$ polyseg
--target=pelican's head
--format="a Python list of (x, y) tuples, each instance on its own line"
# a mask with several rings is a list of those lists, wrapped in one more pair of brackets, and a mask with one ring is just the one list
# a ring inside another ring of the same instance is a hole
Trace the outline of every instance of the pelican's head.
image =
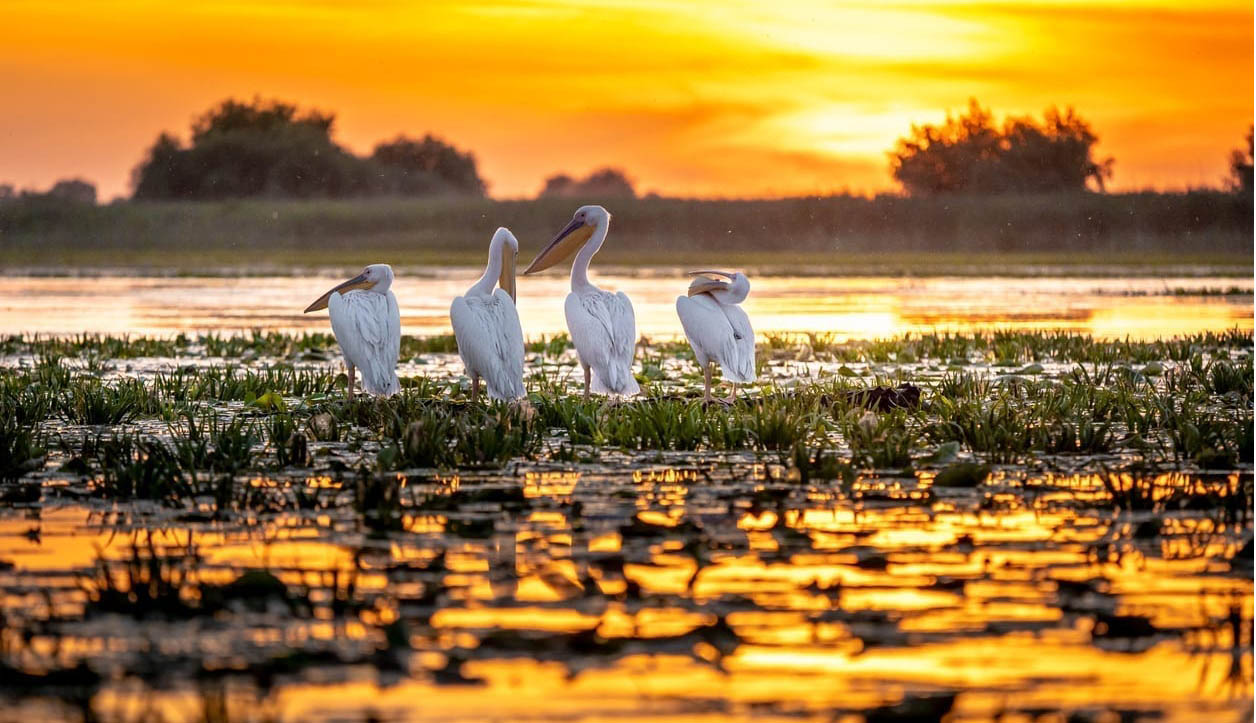
[(330, 297), (334, 293), (343, 293), (357, 289), (361, 289), (383, 294), (389, 290), (394, 277), (391, 267), (387, 264), (373, 264), (365, 267), (362, 273), (332, 288), (305, 309), (305, 313), (327, 308)]
[(575, 213), (570, 223), (551, 241), (549, 245), (536, 256), (524, 273), (528, 275), (540, 272), (568, 258), (587, 242), (597, 226), (609, 223), (610, 215), (601, 205), (587, 205), (579, 208)]
[(499, 227), (495, 233), (490, 245), (490, 254), (496, 249), (500, 249), (501, 259), (501, 268), (498, 283), (500, 287), (508, 293), (513, 301), (517, 300), (516, 293), (516, 260), (518, 252), (518, 241), (511, 231), (504, 227)]
[[(707, 293), (722, 303), (739, 304), (747, 298), (750, 288), (749, 278), (740, 272), (728, 272), (715, 270), (689, 271), (689, 275), (696, 277), (691, 283), (687, 293), (690, 297), (703, 293)], [(727, 281), (712, 277), (724, 277)]]

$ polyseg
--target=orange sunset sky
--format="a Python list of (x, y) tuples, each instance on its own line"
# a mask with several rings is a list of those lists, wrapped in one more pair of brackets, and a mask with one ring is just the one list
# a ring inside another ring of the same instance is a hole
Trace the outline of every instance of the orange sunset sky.
[(588, 2), (508, 0), (310, 2), (284, 1), (185, 3), (109, 0), (53, 3), (6, 0), (0, 39), (0, 181), (40, 189), (63, 177), (81, 176), (98, 184), (103, 199), (129, 192), (129, 173), (162, 129), (186, 136), (189, 120), (225, 97), (275, 97), (337, 113), (337, 140), (360, 153), (397, 134), (432, 132), (475, 154), (494, 197), (531, 196), (553, 172), (583, 173), (606, 164), (624, 167), (642, 190), (687, 196), (770, 196), (892, 189), (886, 152), (914, 123), (937, 122), (975, 97), (998, 113), (1039, 114), (1049, 105), (1073, 105), (1099, 132), (1101, 154), (1117, 158), (1112, 189), (1217, 185), (1227, 171), (1228, 152), (1239, 146), (1253, 115), (1253, 4), (1132, 0), (1128, 2), (791, 2), (787, 0), (702, 2), (605, 0)]

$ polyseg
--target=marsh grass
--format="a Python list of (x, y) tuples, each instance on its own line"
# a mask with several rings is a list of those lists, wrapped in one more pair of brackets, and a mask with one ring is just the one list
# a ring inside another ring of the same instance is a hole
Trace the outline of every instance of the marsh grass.
[(58, 411), (67, 422), (88, 425), (117, 425), (139, 417), (154, 414), (162, 410), (159, 402), (148, 386), (139, 380), (127, 379), (111, 384), (89, 379), (68, 386), (56, 401)]
[(334, 393), (337, 389), (337, 376), (328, 370), (301, 368), (281, 364), (255, 369), (231, 366), (204, 368), (181, 368), (168, 373), (157, 374), (152, 383), (162, 398), (173, 401), (238, 401), (253, 402), (270, 393), (286, 396), (307, 396)]
[(912, 464), (912, 455), (922, 435), (919, 420), (902, 410), (879, 414), (868, 411), (850, 410), (839, 418), (839, 428), (851, 449), (852, 463), (858, 466), (874, 468), (910, 468)]
[(484, 407), (454, 407), (437, 402), (417, 405), (403, 401), (397, 406), (379, 405), (374, 419), (382, 423), (381, 435), (382, 445), (376, 459), (379, 469), (479, 467), (496, 468), (515, 458), (533, 456), (540, 448), (546, 429), (536, 420), (536, 412), (528, 405), (495, 403)]
[(179, 460), (169, 447), (157, 439), (136, 434), (126, 434), (101, 440), (91, 446), (100, 475), (93, 487), (95, 493), (106, 498), (122, 500), (140, 499), (176, 502), (189, 498), (195, 493), (195, 489), (185, 476)]
[(41, 467), (46, 450), (38, 429), (18, 422), (8, 417), (0, 418), (0, 481), (13, 481)]
[[(330, 336), (257, 334), (242, 337), (181, 337), (163, 342), (141, 338), (81, 337), (69, 340), (10, 338), (6, 343), (29, 355), (0, 370), (0, 450), (7, 460), (0, 474), (16, 480), (42, 466), (49, 440), (59, 440), (52, 462), (92, 479), (95, 494), (122, 499), (153, 499), (179, 505), (206, 494), (221, 508), (239, 504), (245, 491), (232, 481), (241, 474), (307, 469), (394, 471), (421, 468), (499, 468), (520, 460), (594, 462), (609, 448), (633, 452), (747, 452), (769, 456), (811, 479), (845, 479), (847, 467), (901, 470), (949, 464), (927, 449), (953, 449), (984, 464), (1027, 464), (1045, 458), (1073, 457), (1081, 464), (1124, 456), (1161, 464), (1227, 470), (1252, 463), (1252, 341), (1243, 333), (1203, 334), (1161, 342), (1101, 342), (1065, 333), (1016, 333), (915, 335), (880, 341), (840, 342), (824, 334), (766, 336), (760, 351), (765, 381), (750, 387), (731, 405), (701, 403), (687, 345), (681, 342), (647, 343), (642, 354), (643, 397), (621, 402), (579, 397), (566, 335), (532, 342), (527, 401), (511, 404), (469, 404), (467, 387), (457, 378), (405, 376), (402, 392), (388, 399), (342, 397), (344, 377), (324, 359), (306, 365), (290, 359), (328, 347)], [(223, 353), (268, 354), (258, 360), (176, 366), (134, 377), (120, 376), (104, 353), (137, 354), (163, 350), (204, 358)], [(860, 407), (848, 392), (913, 380), (925, 387), (923, 404), (917, 409), (871, 412)], [(808, 359), (825, 358), (818, 376), (772, 381), (778, 369), (794, 364), (802, 347)], [(63, 437), (65, 424), (92, 427), (78, 446)], [(448, 339), (407, 341), (411, 350), (450, 348)], [(849, 371), (848, 365), (868, 364), (862, 372)]]

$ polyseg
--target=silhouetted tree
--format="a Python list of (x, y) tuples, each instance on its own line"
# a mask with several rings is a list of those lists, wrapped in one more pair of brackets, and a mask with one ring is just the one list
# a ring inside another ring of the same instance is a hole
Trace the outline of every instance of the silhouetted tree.
[(478, 172), (475, 157), (470, 153), (462, 153), (456, 148), (429, 134), (418, 141), (401, 136), (391, 142), (378, 144), (370, 157), (375, 165), (386, 171), (386, 183), (389, 191), (406, 195), (421, 195), (451, 191), (481, 196), (485, 195), (486, 187)]
[(0, 184), (0, 201), (9, 200), (16, 197), (16, 192), (14, 186), (10, 184)]
[(1253, 126), (1249, 124), (1249, 129), (1245, 138), (1247, 146), (1246, 151), (1237, 148), (1230, 153), (1230, 173), (1229, 184), (1232, 189), (1240, 193), (1251, 194), (1253, 190)]
[(376, 147), (377, 157), (363, 158), (353, 154), (333, 141), (334, 114), (301, 110), (288, 102), (255, 100), (249, 103), (228, 99), (193, 121), (190, 144), (185, 147), (171, 135), (162, 133), (131, 176), (135, 199), (203, 199), (266, 196), (291, 197), (338, 197), (394, 193), (416, 194), (454, 192), (483, 194), (485, 188), (477, 175), (473, 158), (430, 136), (416, 142), (403, 139)]
[(623, 171), (609, 167), (597, 170), (582, 180), (577, 180), (565, 174), (557, 174), (547, 179), (543, 188), (539, 195), (543, 197), (596, 198), (631, 198), (636, 196), (632, 183)]
[(545, 184), (539, 195), (541, 197), (568, 197), (575, 195), (572, 190), (576, 182), (570, 175), (560, 173), (546, 179)]
[(295, 105), (280, 102), (256, 100), (249, 104), (229, 99), (193, 121), (191, 144), (185, 149), (172, 137), (163, 133), (133, 176), (135, 198), (216, 198), (266, 196), (345, 196), (368, 192), (372, 176), (366, 163), (335, 144), (331, 136), (335, 116), (312, 110), (301, 115)]
[(1009, 117), (1000, 128), (995, 125), (992, 113), (973, 99), (966, 113), (956, 118), (949, 115), (942, 125), (912, 126), (911, 137), (898, 140), (891, 161), (893, 177), (911, 194), (1027, 192), (1083, 190), (1091, 179), (1102, 192), (1105, 179), (1111, 176), (1112, 159), (1096, 160), (1092, 150), (1098, 139), (1088, 124), (1069, 109), (1062, 113), (1054, 108), (1047, 110), (1041, 123), (1029, 117)]
[(68, 202), (94, 205), (97, 200), (97, 191), (95, 185), (82, 179), (64, 179), (56, 182), (45, 195), (49, 198)]

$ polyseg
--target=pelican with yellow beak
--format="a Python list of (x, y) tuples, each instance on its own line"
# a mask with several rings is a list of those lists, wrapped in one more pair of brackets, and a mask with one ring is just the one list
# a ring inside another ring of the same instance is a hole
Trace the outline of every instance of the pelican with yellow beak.
[(599, 204), (579, 207), (570, 222), (532, 262), (523, 274), (530, 275), (544, 270), (568, 258), (579, 250), (571, 269), (571, 292), (565, 299), (565, 315), (570, 335), (584, 372), (584, 398), (588, 398), (591, 390), (598, 393), (622, 396), (636, 395), (640, 390), (632, 371), (636, 345), (635, 316), (630, 299), (622, 292), (615, 293), (602, 290), (588, 280), (588, 271), (591, 260), (607, 237), (611, 215)]
[(395, 275), (388, 264), (374, 264), (366, 267), (361, 274), (334, 287), (306, 308), (305, 313), (327, 308), (335, 337), (340, 345), (348, 373), (348, 396), (352, 399), (355, 389), (355, 369), (361, 369), (363, 390), (373, 395), (389, 396), (401, 390), (395, 367), (399, 358), (401, 334), (398, 302), (390, 289)]
[(720, 271), (696, 271), (689, 274), (697, 277), (691, 283), (686, 296), (676, 297), (676, 309), (684, 330), (698, 363), (703, 369), (705, 382), (704, 401), (712, 402), (712, 365), (718, 363), (726, 380), (732, 382), (732, 391), (724, 402), (730, 403), (735, 400), (737, 383), (751, 383), (756, 379), (755, 358), (755, 337), (747, 314), (738, 305), (748, 297), (750, 285), (745, 274)]
[(497, 229), (490, 243), (487, 266), (482, 276), (465, 294), (454, 299), (450, 309), (450, 316), (460, 356), (472, 381), (471, 402), (477, 401), (481, 377), (486, 381), (488, 397), (498, 400), (513, 400), (524, 396), (523, 372), (524, 360), (524, 342), (515, 302), (516, 295), (515, 274), (518, 240), (505, 227)]

